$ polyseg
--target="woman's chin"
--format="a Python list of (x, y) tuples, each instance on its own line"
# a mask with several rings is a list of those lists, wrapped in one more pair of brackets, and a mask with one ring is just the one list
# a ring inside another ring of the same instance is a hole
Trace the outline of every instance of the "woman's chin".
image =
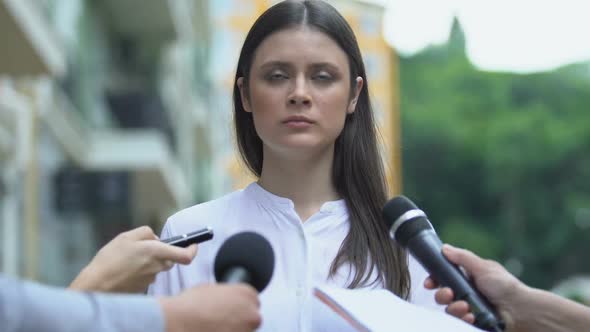
[(282, 155), (287, 155), (302, 157), (306, 155), (314, 155), (320, 152), (325, 151), (330, 151), (329, 147), (333, 146), (333, 144), (327, 144), (324, 142), (299, 140), (297, 141), (281, 142), (281, 144), (275, 144), (272, 150)]

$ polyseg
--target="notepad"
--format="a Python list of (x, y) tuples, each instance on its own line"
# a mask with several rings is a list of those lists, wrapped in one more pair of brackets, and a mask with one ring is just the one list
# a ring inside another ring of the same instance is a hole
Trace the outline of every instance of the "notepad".
[(372, 331), (376, 332), (395, 331), (414, 332), (437, 331), (470, 332), (481, 331), (475, 327), (445, 313), (418, 306), (405, 301), (389, 291), (381, 289), (346, 289), (327, 287), (314, 287), (314, 296), (330, 308), (336, 314), (345, 320), (354, 329), (361, 332)]

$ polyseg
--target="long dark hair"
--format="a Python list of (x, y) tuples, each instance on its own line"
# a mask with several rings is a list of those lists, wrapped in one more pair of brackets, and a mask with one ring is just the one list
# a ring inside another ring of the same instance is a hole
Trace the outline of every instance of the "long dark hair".
[[(381, 210), (387, 200), (387, 187), (377, 143), (377, 133), (369, 97), (367, 80), (363, 60), (354, 33), (344, 18), (330, 5), (322, 1), (285, 1), (275, 5), (260, 16), (248, 33), (240, 54), (235, 80), (242, 76), (246, 93), (250, 70), (255, 52), (262, 41), (274, 32), (301, 25), (318, 30), (332, 38), (347, 55), (350, 69), (350, 79), (352, 92), (356, 83), (356, 77), (361, 77), (364, 81), (357, 103), (355, 112), (347, 116), (343, 130), (335, 142), (334, 161), (332, 179), (337, 191), (345, 200), (349, 211), (350, 229), (329, 269), (332, 277), (340, 267), (348, 263), (354, 268), (354, 275), (348, 287), (353, 288), (373, 284), (381, 280), (386, 288), (404, 298), (408, 298), (410, 283), (406, 252), (391, 240), (381, 218)], [(246, 165), (255, 176), (260, 177), (263, 163), (263, 144), (255, 129), (251, 113), (245, 112), (237, 83), (234, 83), (233, 100), (236, 137), (241, 157)], [(374, 280), (370, 280), (370, 272), (374, 270), (378, 271), (378, 277)]]

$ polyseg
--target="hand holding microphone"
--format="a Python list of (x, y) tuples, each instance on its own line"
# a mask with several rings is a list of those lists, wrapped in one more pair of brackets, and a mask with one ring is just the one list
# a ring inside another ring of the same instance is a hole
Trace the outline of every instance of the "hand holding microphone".
[(398, 196), (387, 203), (383, 210), (383, 217), (390, 234), (401, 246), (405, 248), (415, 257), (437, 282), (452, 289), (454, 293), (455, 300), (463, 300), (468, 303), (475, 318), (474, 325), (488, 331), (504, 331), (504, 325), (490, 303), (481, 295), (460, 270), (457, 266), (448, 261), (442, 254), (442, 243), (434, 231), (424, 212), (417, 208), (415, 204), (403, 196)]
[[(445, 243), (442, 249), (444, 255), (453, 263), (463, 267), (470, 276), (477, 287), (499, 310), (506, 323), (508, 331), (516, 328), (517, 317), (524, 316), (527, 299), (529, 292), (528, 287), (521, 282), (497, 262), (480, 258), (470, 251), (453, 247)], [(473, 324), (473, 314), (471, 314), (467, 305), (461, 301), (454, 301), (454, 292), (450, 289), (445, 287), (438, 290), (435, 296), (436, 300), (439, 304), (448, 305), (447, 311), (453, 315), (469, 322)], [(437, 281), (429, 277), (425, 282), (425, 288), (434, 289), (438, 287)]]
[(158, 300), (162, 308), (166, 322), (166, 332), (197, 331), (234, 332), (252, 332), (262, 323), (259, 310), (260, 304), (257, 291), (249, 285), (241, 284), (206, 284), (187, 289), (175, 296), (159, 298)]
[(216, 280), (224, 284), (210, 285), (202, 285), (186, 290), (178, 296), (165, 298), (159, 300), (165, 314), (167, 331), (210, 331), (231, 332), (252, 331), (260, 326), (261, 320), (259, 311), (260, 303), (257, 296), (269, 283), (274, 269), (274, 253), (269, 242), (259, 234), (251, 232), (243, 232), (231, 236), (222, 244), (215, 258), (214, 269)]
[[(498, 263), (494, 261), (483, 259), (468, 250), (456, 248), (449, 245), (443, 245), (443, 253), (450, 261), (463, 267), (471, 277), (480, 291), (497, 307), (506, 323), (506, 331), (531, 332), (541, 331), (552, 332), (563, 332), (586, 331), (590, 325), (590, 307), (559, 296), (547, 291), (530, 287), (521, 282)], [(453, 302), (453, 291), (448, 288), (440, 288), (436, 294), (436, 300), (441, 304), (449, 304), (448, 310), (459, 305), (463, 301)], [(425, 281), (427, 288), (436, 288), (436, 283), (430, 278)], [(465, 315), (466, 311), (458, 312), (453, 309), (455, 316)]]

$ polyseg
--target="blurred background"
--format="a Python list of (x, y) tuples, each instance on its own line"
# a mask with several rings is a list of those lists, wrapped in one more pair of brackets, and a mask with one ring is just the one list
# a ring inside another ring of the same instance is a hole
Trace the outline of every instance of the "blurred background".
[[(118, 233), (142, 225), (150, 225), (158, 234), (167, 217), (176, 211), (241, 188), (252, 180), (235, 156), (231, 122), (231, 90), (241, 43), (254, 20), (276, 0), (0, 0), (0, 272), (57, 285), (67, 285), (98, 249)], [(365, 59), (371, 94), (383, 138), (383, 155), (392, 195), (404, 193), (426, 211), (442, 239), (500, 262), (526, 283), (590, 304), (590, 127), (590, 47), (583, 34), (590, 29), (580, 0), (513, 5), (507, 2), (379, 0), (331, 0), (354, 28)]]

